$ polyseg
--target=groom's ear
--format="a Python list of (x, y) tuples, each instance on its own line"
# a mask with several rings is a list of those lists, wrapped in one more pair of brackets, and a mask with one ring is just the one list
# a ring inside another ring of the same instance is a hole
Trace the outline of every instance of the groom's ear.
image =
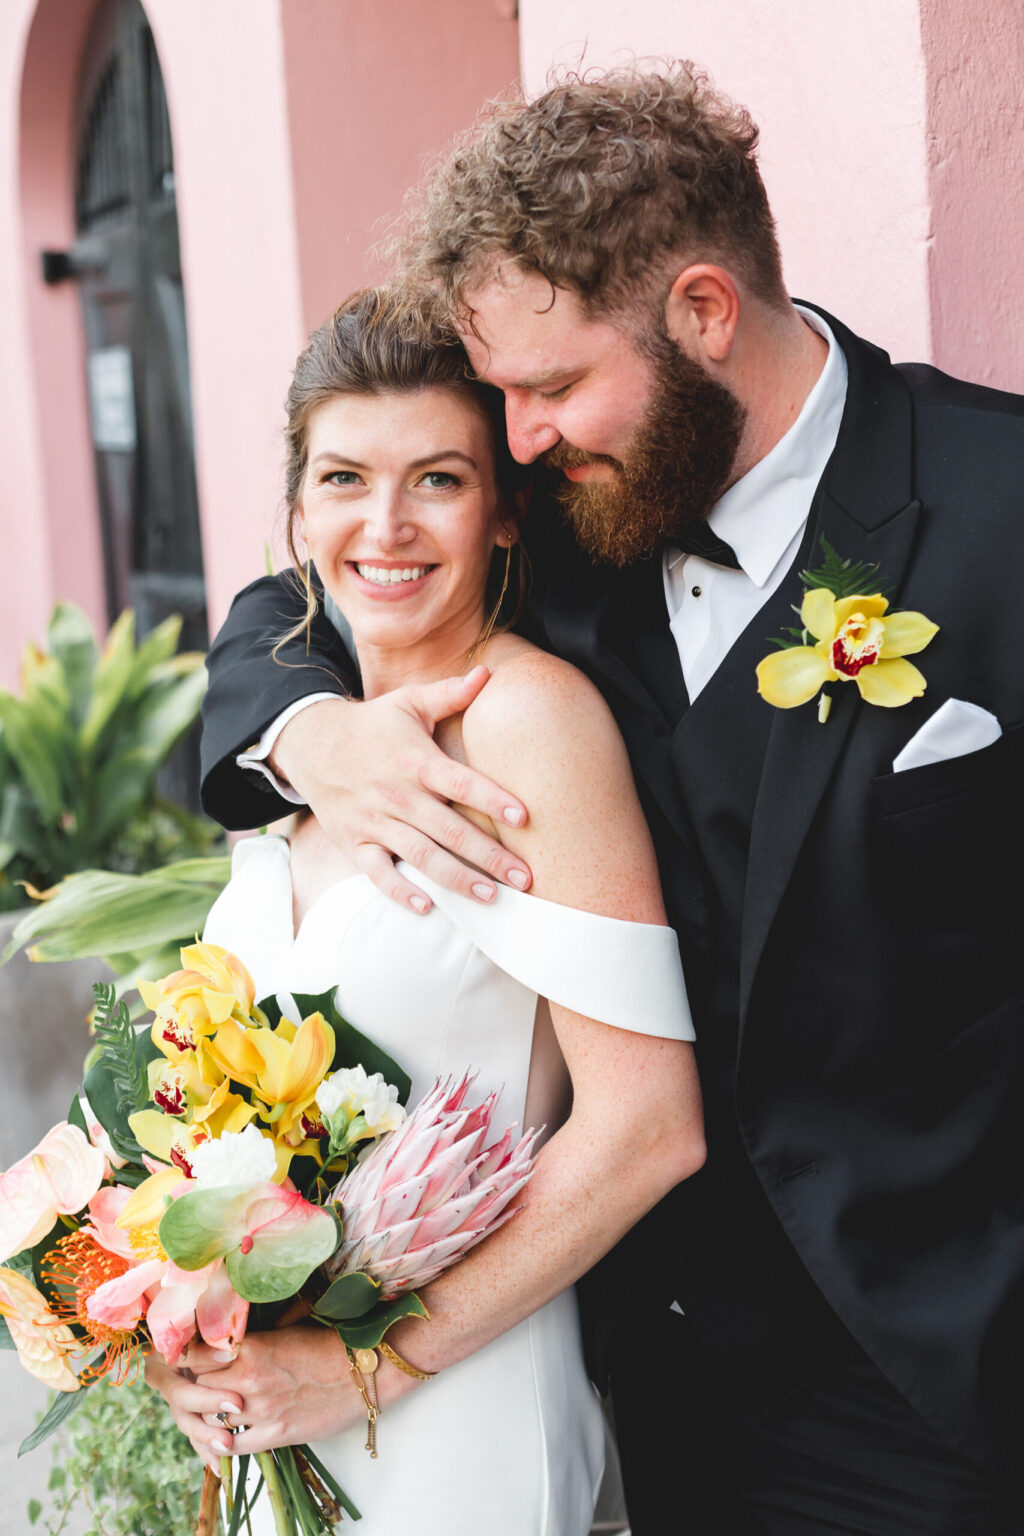
[(665, 305), (665, 323), (667, 333), (687, 356), (704, 364), (721, 364), (727, 361), (732, 350), (740, 314), (740, 295), (735, 281), (727, 270), (717, 265), (702, 263), (689, 266), (679, 273), (672, 285)]

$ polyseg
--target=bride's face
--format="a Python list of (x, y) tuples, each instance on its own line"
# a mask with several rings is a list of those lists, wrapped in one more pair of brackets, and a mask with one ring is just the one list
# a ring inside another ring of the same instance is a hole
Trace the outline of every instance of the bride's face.
[(409, 394), (339, 395), (319, 406), (310, 419), (307, 436), (308, 464), (301, 496), (300, 524), (312, 559), (327, 590), (344, 612), (359, 647), (404, 651), (425, 642), (456, 653), (473, 645), (482, 627), (485, 589), (494, 545), (508, 541), (499, 521), (494, 459), (487, 421), (471, 400), (449, 389), (433, 388)]

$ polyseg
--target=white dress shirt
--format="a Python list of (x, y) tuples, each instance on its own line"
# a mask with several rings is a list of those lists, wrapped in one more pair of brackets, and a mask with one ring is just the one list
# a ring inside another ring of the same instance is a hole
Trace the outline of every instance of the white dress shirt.
[[(664, 586), (668, 616), (690, 701), (700, 692), (752, 618), (780, 584), (794, 560), (806, 527), (813, 495), (836, 442), (845, 403), (848, 377), (845, 357), (826, 323), (815, 312), (796, 306), (805, 321), (829, 343), (826, 363), (795, 422), (768, 454), (723, 494), (708, 518), (712, 530), (734, 548), (741, 570), (727, 569), (669, 546), (663, 557)], [(258, 743), (235, 759), (239, 766), (262, 774), (286, 800), (298, 805), (305, 803), (293, 789), (276, 778), (265, 762), (283, 727), (309, 704), (339, 696), (319, 691), (293, 703), (267, 727)]]
[(709, 516), (710, 528), (733, 548), (742, 569), (725, 568), (669, 546), (663, 557), (664, 588), (668, 615), (690, 701), (697, 696), (751, 620), (780, 584), (793, 563), (804, 534), (813, 496), (836, 442), (845, 403), (848, 377), (845, 357), (826, 323), (816, 314), (797, 305), (803, 319), (829, 343), (829, 352), (823, 369), (794, 424), (766, 456), (725, 492)]

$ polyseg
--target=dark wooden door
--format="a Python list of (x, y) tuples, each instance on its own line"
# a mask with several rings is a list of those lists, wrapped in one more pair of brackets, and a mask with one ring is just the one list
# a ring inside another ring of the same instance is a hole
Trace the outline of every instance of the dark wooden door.
[[(194, 453), (185, 311), (177, 223), (174, 162), (164, 85), (152, 33), (139, 0), (103, 0), (96, 18), (81, 77), (76, 168), (76, 242), (69, 256), (69, 274), (78, 280), (83, 305), (91, 419), (102, 522), (108, 607), (111, 620), (127, 605), (135, 610), (139, 632), (143, 634), (173, 612), (183, 615), (182, 647), (205, 650), (208, 640)], [(163, 778), (165, 791), (197, 806), (197, 767), (193, 742)]]

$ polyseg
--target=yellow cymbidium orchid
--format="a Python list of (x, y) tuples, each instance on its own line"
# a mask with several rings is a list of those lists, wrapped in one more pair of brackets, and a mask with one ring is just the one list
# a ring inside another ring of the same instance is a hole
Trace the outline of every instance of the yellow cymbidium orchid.
[(801, 623), (818, 643), (779, 650), (763, 659), (757, 668), (759, 694), (769, 703), (784, 710), (808, 702), (826, 682), (853, 681), (865, 701), (885, 707), (898, 707), (923, 694), (927, 682), (922, 674), (906, 657), (924, 650), (939, 628), (919, 612), (888, 613), (888, 601), (879, 595), (859, 595), (838, 599), (825, 587), (806, 592), (800, 612)]
[(138, 989), (146, 1005), (157, 1014), (151, 1033), (154, 1043), (167, 1055), (195, 1050), (202, 1039), (211, 1036), (228, 1018), (248, 1019), (253, 1013), (255, 988), (249, 973), (237, 958), (219, 946), (208, 944), (197, 944), (181, 949), (182, 969), (154, 983), (140, 979)]
[[(230, 1082), (225, 1078), (205, 1101), (189, 1103), (187, 1091), (181, 1096), (186, 1108), (179, 1114), (162, 1112), (160, 1108), (142, 1110), (128, 1117), (131, 1131), (144, 1151), (163, 1162), (174, 1162), (180, 1168), (187, 1164), (189, 1152), (199, 1141), (222, 1135), (226, 1131), (239, 1132), (250, 1122), (256, 1113), (256, 1109), (237, 1093), (231, 1092)], [(173, 1101), (159, 1088), (153, 1095), (158, 1104), (166, 1105)], [(158, 1062), (150, 1065), (163, 1070), (163, 1064)]]
[(313, 1013), (297, 1027), (285, 1018), (274, 1028), (241, 1029), (232, 1019), (219, 1029), (210, 1046), (211, 1055), (219, 1067), (233, 1080), (250, 1088), (266, 1108), (263, 1117), (284, 1131), (313, 1100), (320, 1083), (332, 1064), (335, 1046), (334, 1031), (320, 1013)]

